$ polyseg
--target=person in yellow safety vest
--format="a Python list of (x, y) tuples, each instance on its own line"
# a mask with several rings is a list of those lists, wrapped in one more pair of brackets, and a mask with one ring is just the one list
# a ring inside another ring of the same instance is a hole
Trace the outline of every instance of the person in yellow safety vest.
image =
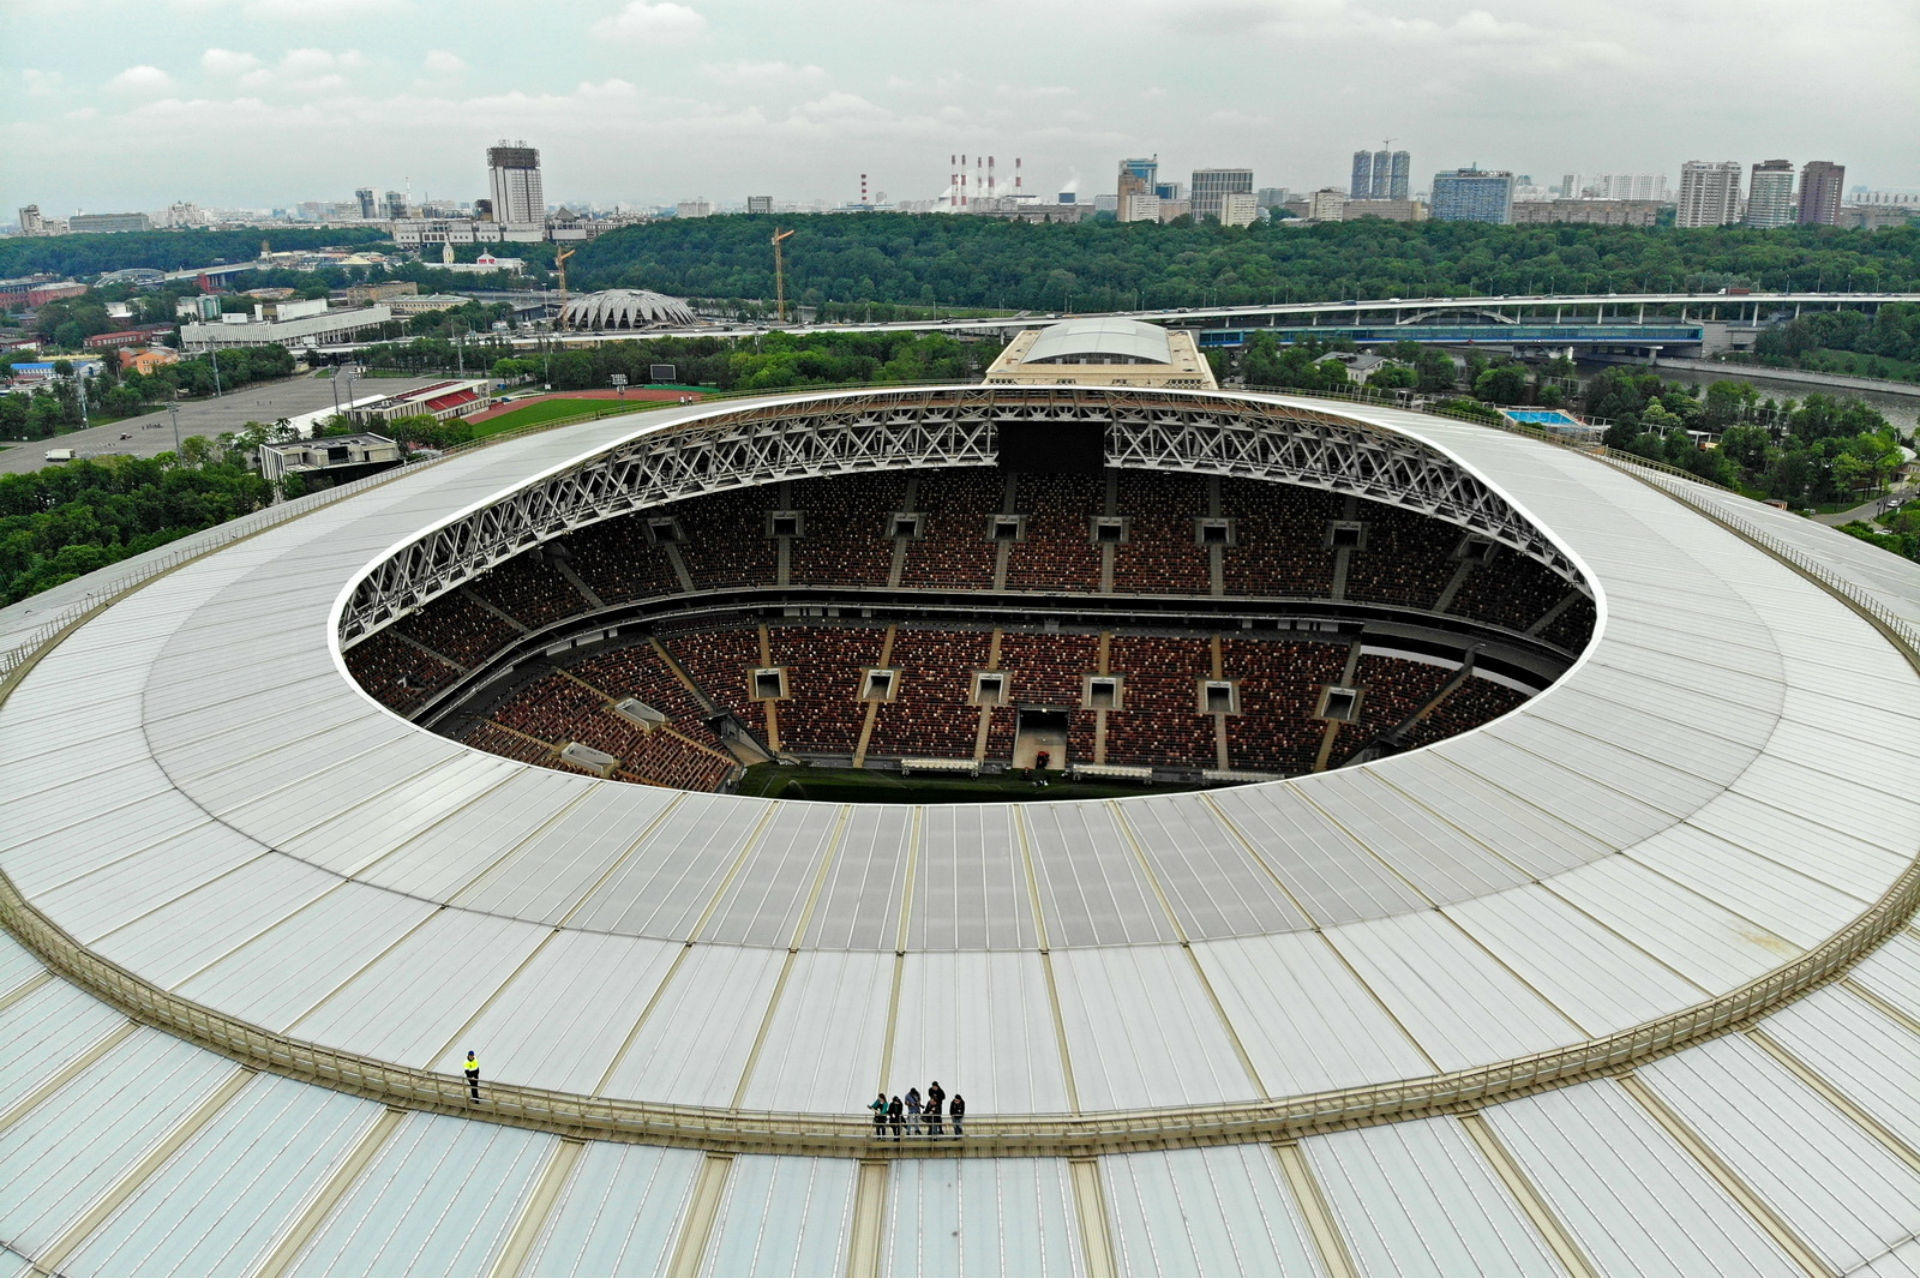
[(480, 1098), (479, 1087), (480, 1072), (476, 1056), (473, 1051), (469, 1051), (464, 1062), (464, 1070), (470, 1089), (470, 1099), (476, 1101)]

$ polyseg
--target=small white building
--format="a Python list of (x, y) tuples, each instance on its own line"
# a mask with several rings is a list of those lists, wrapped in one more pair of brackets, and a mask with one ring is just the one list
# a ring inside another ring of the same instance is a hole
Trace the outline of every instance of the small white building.
[(224, 315), (216, 322), (190, 322), (181, 327), (182, 348), (189, 351), (261, 346), (277, 344), (295, 349), (348, 341), (367, 330), (393, 321), (392, 310), (384, 304), (352, 309), (327, 309), (322, 302), (320, 311), (279, 319), (241, 315)]

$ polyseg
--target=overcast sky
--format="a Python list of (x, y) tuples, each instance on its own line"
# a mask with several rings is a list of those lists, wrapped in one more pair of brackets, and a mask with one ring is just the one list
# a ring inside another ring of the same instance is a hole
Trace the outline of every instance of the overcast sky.
[(861, 173), (892, 198), (930, 198), (946, 186), (950, 152), (993, 153), (1004, 176), (1022, 155), (1029, 189), (1110, 192), (1121, 156), (1157, 153), (1167, 177), (1210, 166), (1252, 166), (1257, 186), (1345, 185), (1351, 151), (1387, 139), (1411, 152), (1417, 188), (1436, 170), (1476, 162), (1556, 183), (1562, 173), (1667, 172), (1689, 159), (1829, 158), (1848, 165), (1848, 186), (1920, 187), (1920, 146), (1912, 127), (1920, 90), (1920, 1), (1876, 0), (851, 0), (0, 0), (0, 222), (31, 201), (50, 215), (159, 208), (174, 200), (251, 208), (347, 198), (361, 185), (466, 201), (485, 194), (484, 147), (505, 136), (540, 147), (548, 201), (651, 204), (694, 198), (852, 199)]

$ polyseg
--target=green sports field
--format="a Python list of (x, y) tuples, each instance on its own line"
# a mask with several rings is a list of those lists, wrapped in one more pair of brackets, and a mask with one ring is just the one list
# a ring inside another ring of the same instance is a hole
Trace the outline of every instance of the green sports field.
[(585, 417), (592, 415), (611, 416), (670, 406), (673, 401), (628, 401), (578, 398), (545, 399), (527, 404), (475, 425), (475, 437), (483, 438), (509, 430), (566, 418)]
[(903, 776), (897, 773), (760, 763), (746, 769), (738, 793), (771, 798), (842, 802), (940, 803), (987, 802), (1021, 802), (1110, 798), (1151, 793), (1167, 793), (1190, 787), (1163, 785), (1126, 785), (1066, 780), (1053, 773), (1045, 787), (1038, 787), (1017, 773), (978, 777), (925, 775)]

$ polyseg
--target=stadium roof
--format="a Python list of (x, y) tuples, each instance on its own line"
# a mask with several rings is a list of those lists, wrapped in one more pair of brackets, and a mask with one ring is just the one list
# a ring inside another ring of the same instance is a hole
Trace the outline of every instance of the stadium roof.
[(1043, 328), (1024, 358), (1027, 363), (1046, 362), (1104, 356), (1107, 362), (1171, 363), (1172, 358), (1167, 330), (1162, 326), (1120, 318), (1088, 318), (1065, 321)]
[[(179, 565), (72, 625), (0, 703), (0, 871), (0, 914), (59, 969), (0, 937), (0, 1164), (36, 1172), (0, 1179), (0, 1240), (58, 1273), (585, 1272), (1129, 1272), (1894, 1273), (1914, 1265), (1920, 1217), (1920, 942), (1910, 930), (1920, 806), (1911, 793), (1920, 687), (1912, 661), (1920, 570), (1888, 554), (1736, 497), (1480, 426), (1391, 410), (1297, 402), (1425, 441), (1540, 523), (1593, 584), (1601, 616), (1593, 646), (1559, 683), (1505, 718), (1433, 746), (1352, 769), (1227, 791), (1065, 804), (843, 807), (658, 790), (534, 768), (468, 749), (393, 716), (348, 681), (334, 635), (355, 578), (421, 532), (625, 442), (739, 408), (691, 405), (515, 439), (255, 518), (246, 537)], [(878, 1160), (839, 1125), (873, 1094), (936, 1076), (971, 1102), (974, 1157)], [(0, 613), (9, 637), (152, 567), (149, 555)], [(458, 1058), (479, 1051), (501, 1124), (466, 1116)]]

